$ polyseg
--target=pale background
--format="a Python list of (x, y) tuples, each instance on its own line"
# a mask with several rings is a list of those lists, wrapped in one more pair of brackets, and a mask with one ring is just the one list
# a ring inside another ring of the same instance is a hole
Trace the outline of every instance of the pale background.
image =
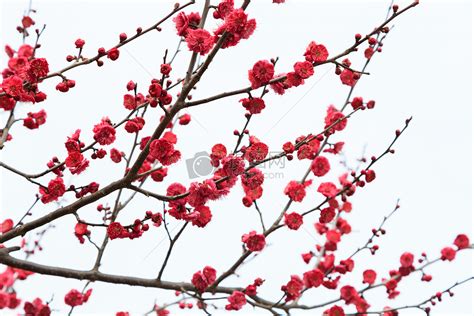
[[(471, 173), (472, 169), (471, 50), (471, 1), (422, 1), (421, 5), (400, 17), (386, 41), (383, 54), (377, 55), (369, 67), (371, 74), (358, 85), (355, 95), (378, 101), (375, 110), (357, 115), (337, 138), (346, 141), (345, 153), (351, 166), (366, 147), (367, 156), (383, 151), (406, 118), (413, 115), (412, 125), (396, 146), (397, 154), (384, 159), (376, 166), (377, 180), (357, 194), (353, 200), (354, 212), (347, 216), (355, 232), (341, 241), (342, 253), (348, 254), (366, 241), (371, 231), (393, 207), (399, 197), (403, 208), (386, 224), (387, 235), (377, 242), (382, 248), (375, 257), (365, 253), (356, 258), (356, 273), (346, 279), (361, 287), (361, 269), (374, 267), (385, 276), (389, 269), (397, 267), (400, 253), (426, 251), (433, 258), (461, 232), (472, 234)], [(91, 65), (66, 73), (78, 85), (67, 94), (55, 93), (56, 78), (41, 85), (48, 94), (48, 100), (40, 105), (24, 106), (24, 113), (45, 108), (49, 114), (47, 124), (32, 132), (16, 126), (12, 132), (16, 139), (0, 153), (2, 161), (13, 164), (25, 172), (39, 172), (52, 155), (65, 156), (64, 141), (76, 128), (83, 128), (83, 140), (91, 139), (91, 127), (107, 114), (116, 122), (127, 113), (121, 104), (126, 82), (134, 79), (143, 90), (158, 71), (165, 47), (174, 52), (178, 40), (169, 21), (161, 34), (148, 34), (122, 49), (119, 60), (101, 68)], [(251, 38), (234, 48), (221, 51), (200, 84), (195, 99), (248, 85), (246, 73), (256, 60), (279, 56), (278, 70), (283, 72), (299, 59), (311, 40), (324, 43), (332, 56), (352, 44), (354, 33), (367, 33), (384, 18), (389, 1), (289, 1), (281, 6), (262, 0), (252, 2), (247, 12), (257, 19), (257, 30)], [(38, 11), (35, 21), (48, 24), (37, 55), (48, 58), (52, 71), (66, 66), (65, 55), (75, 52), (73, 41), (79, 37), (86, 40), (85, 55), (94, 55), (98, 47), (115, 45), (120, 32), (134, 33), (137, 26), (147, 27), (169, 12), (173, 1), (36, 1), (33, 6)], [(166, 280), (189, 281), (194, 272), (209, 264), (222, 273), (239, 255), (241, 233), (260, 228), (255, 210), (241, 206), (242, 190), (237, 186), (224, 202), (212, 202), (213, 220), (206, 229), (191, 228), (182, 235), (164, 276)], [(304, 133), (320, 131), (326, 106), (344, 102), (348, 87), (341, 85), (331, 66), (317, 68), (316, 73), (304, 86), (290, 91), (282, 98), (269, 93), (266, 109), (252, 120), (250, 130), (277, 151), (284, 142)], [(298, 255), (313, 248), (317, 238), (311, 225), (318, 216), (312, 216), (298, 232), (276, 232), (269, 240), (270, 245), (261, 255), (238, 272), (246, 277), (231, 282), (242, 286), (257, 276), (269, 279), (260, 291), (267, 298), (280, 298), (279, 287), (289, 279), (290, 273), (301, 273), (307, 268)], [(184, 160), (218, 142), (234, 147), (235, 141), (232, 131), (242, 126), (244, 112), (236, 97), (191, 109), (193, 121), (187, 128), (178, 127), (179, 146), (184, 158), (169, 174), (172, 179), (189, 184)], [(119, 240), (111, 242), (105, 254), (102, 271), (112, 273), (148, 277), (156, 275), (167, 247), (164, 229), (152, 229), (137, 241)], [(383, 288), (371, 292), (366, 296), (376, 310), (386, 305), (398, 306), (420, 302), (436, 292), (472, 275), (472, 255), (465, 251), (454, 262), (437, 264), (426, 270), (434, 276), (432, 283), (419, 283), (419, 273), (400, 284), (401, 296), (394, 302), (387, 302)], [(173, 294), (157, 290), (97, 283), (89, 302), (75, 310), (76, 315), (109, 315), (122, 310), (142, 314), (151, 308), (155, 299), (160, 303), (174, 301)], [(32, 257), (35, 262), (84, 269), (92, 267), (96, 251), (90, 244), (80, 245), (73, 234), (74, 218), (70, 216), (57, 221), (57, 227), (45, 237), (44, 252)], [(281, 169), (272, 169), (278, 179), (267, 179), (260, 205), (268, 226), (282, 209), (287, 199), (281, 192), (288, 181), (301, 178), (307, 164), (293, 161)], [(17, 220), (34, 199), (34, 188), (23, 179), (1, 170), (0, 220), (9, 217)], [(17, 287), (20, 297), (30, 299), (39, 296), (47, 300), (54, 296), (52, 307), (62, 314), (68, 310), (63, 301), (64, 294), (72, 288), (82, 288), (85, 282), (49, 277), (34, 276)], [(29, 1), (1, 1), (1, 45), (19, 46), (20, 38), (15, 29)], [(454, 298), (447, 298), (433, 309), (433, 315), (472, 315), (472, 284), (456, 289)], [(106, 158), (78, 178), (78, 183), (96, 180), (102, 183), (121, 174), (120, 167), (109, 163)], [(126, 222), (142, 215), (146, 209), (160, 210), (160, 203), (140, 198), (121, 214), (119, 220)], [(303, 302), (318, 302), (337, 297), (339, 293), (313, 289)], [(293, 204), (292, 210), (307, 211), (318, 197), (313, 186), (303, 204)], [(190, 54), (185, 49), (176, 60), (174, 73), (183, 72)], [(95, 221), (99, 218), (93, 206), (81, 209), (81, 216)], [(132, 135), (125, 135), (115, 146), (128, 151)], [(36, 207), (33, 212), (39, 217), (56, 207), (52, 204)], [(163, 193), (169, 182), (147, 184), (148, 189)], [(258, 315), (257, 311), (245, 308), (239, 315)], [(96, 231), (92, 238), (100, 243), (103, 236)], [(364, 60), (353, 57), (354, 64), (357, 68)], [(207, 25), (212, 29), (218, 24), (211, 18)], [(1, 66), (5, 67), (6, 59), (2, 52)], [(198, 1), (195, 11), (200, 11), (202, 1)], [(185, 314), (178, 309), (172, 313)], [(106, 200), (112, 203), (115, 195)], [(154, 123), (147, 123), (148, 131)]]

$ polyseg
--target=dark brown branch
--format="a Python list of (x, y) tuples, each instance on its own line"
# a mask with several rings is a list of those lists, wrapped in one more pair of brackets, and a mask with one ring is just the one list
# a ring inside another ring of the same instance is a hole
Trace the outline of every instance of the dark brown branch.
[(15, 108), (13, 108), (10, 112), (9, 116), (6, 123), (5, 124), (4, 128), (1, 130), (2, 134), (0, 136), (0, 150), (2, 150), (6, 141), (7, 140), (9, 131), (12, 126), (15, 122), (15, 118), (14, 113)]
[[(186, 222), (178, 232), (175, 237), (171, 240), (170, 239), (170, 244), (165, 258), (161, 268), (157, 277), (158, 280), (161, 280), (163, 274), (167, 264), (172, 252), (174, 246), (178, 239), (184, 231), (189, 222)], [(167, 230), (168, 234), (170, 233)]]
[[(43, 265), (15, 258), (7, 253), (21, 249), (18, 247), (12, 247), (10, 248), (4, 248), (0, 250), (0, 262), (8, 266), (47, 275), (56, 276), (81, 280), (99, 281), (108, 283), (157, 288), (180, 291), (182, 288), (194, 292), (195, 288), (191, 283), (186, 283), (163, 281), (155, 279), (149, 279), (116, 275), (107, 274), (91, 270), (86, 271), (57, 267)], [(215, 291), (230, 294), (235, 290), (243, 290), (238, 288), (233, 288), (220, 287)]]

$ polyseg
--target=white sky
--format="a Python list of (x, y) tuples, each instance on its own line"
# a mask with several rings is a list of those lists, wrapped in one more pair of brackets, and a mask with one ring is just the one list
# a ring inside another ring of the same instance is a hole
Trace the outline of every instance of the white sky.
[[(360, 286), (362, 268), (374, 268), (383, 273), (397, 266), (400, 253), (426, 251), (433, 258), (461, 232), (472, 233), (472, 142), (471, 77), (472, 59), (471, 3), (467, 1), (422, 1), (421, 5), (400, 17), (386, 41), (383, 54), (377, 56), (369, 67), (370, 76), (363, 78), (354, 95), (376, 100), (376, 109), (354, 117), (338, 139), (346, 141), (346, 155), (352, 166), (365, 147), (368, 158), (383, 151), (407, 117), (414, 116), (411, 126), (395, 147), (397, 154), (384, 159), (376, 166), (377, 180), (353, 197), (354, 211), (347, 218), (355, 231), (340, 244), (347, 255), (365, 242), (371, 231), (393, 207), (397, 198), (401, 199), (401, 209), (387, 224), (387, 235), (378, 242), (382, 248), (376, 257), (365, 254), (358, 257), (352, 283)], [(90, 139), (92, 126), (105, 114), (118, 122), (126, 113), (121, 104), (125, 85), (130, 80), (137, 81), (142, 89), (157, 74), (164, 49), (174, 50), (178, 42), (172, 23), (166, 23), (162, 33), (149, 34), (122, 49), (119, 60), (98, 69), (93, 65), (72, 71), (67, 75), (78, 84), (67, 94), (55, 93), (55, 78), (43, 84), (43, 89), (49, 93), (47, 101), (34, 107), (24, 106), (24, 112), (46, 108), (49, 121), (38, 130), (30, 132), (16, 126), (12, 132), (15, 139), (0, 154), (1, 160), (15, 165), (26, 172), (41, 171), (53, 154), (64, 158), (64, 140), (77, 128), (83, 128), (83, 139)], [(257, 19), (257, 32), (237, 47), (220, 52), (194, 94), (194, 99), (247, 86), (247, 70), (259, 59), (281, 57), (276, 71), (286, 71), (298, 60), (311, 40), (324, 43), (332, 56), (352, 44), (354, 33), (367, 33), (383, 19), (389, 1), (304, 1), (288, 0), (288, 4), (274, 5), (266, 1), (253, 1), (248, 10), (250, 16)], [(73, 41), (79, 37), (86, 40), (85, 55), (94, 55), (97, 47), (113, 45), (122, 31), (132, 35), (137, 26), (147, 27), (167, 13), (172, 1), (43, 1), (35, 0), (33, 7), (38, 10), (35, 21), (47, 24), (39, 55), (48, 59), (52, 70), (63, 68), (66, 54), (75, 53)], [(241, 234), (259, 228), (255, 210), (241, 206), (242, 190), (237, 186), (227, 200), (210, 203), (214, 218), (205, 230), (191, 229), (183, 234), (165, 274), (165, 280), (189, 281), (194, 272), (209, 264), (222, 272), (239, 256)], [(332, 66), (317, 68), (316, 73), (304, 86), (291, 90), (283, 97), (268, 95), (266, 109), (251, 122), (250, 131), (278, 151), (281, 144), (302, 134), (320, 131), (327, 105), (343, 103), (348, 90), (333, 73)], [(188, 183), (185, 160), (219, 142), (233, 146), (232, 131), (244, 124), (243, 110), (235, 97), (191, 109), (192, 123), (186, 128), (178, 128), (179, 146), (184, 158), (172, 171), (167, 182), (147, 184), (150, 190), (164, 192), (171, 179)], [(231, 278), (227, 284), (242, 286), (259, 275), (267, 279), (261, 293), (267, 298), (280, 298), (279, 286), (288, 281), (290, 273), (304, 272), (307, 268), (298, 255), (313, 248), (317, 237), (312, 227), (316, 215), (297, 232), (274, 233), (267, 251), (240, 270), (242, 278)], [(148, 277), (156, 275), (167, 248), (163, 229), (153, 229), (135, 241), (120, 240), (111, 242), (104, 258), (102, 271), (112, 273)], [(418, 274), (400, 284), (401, 295), (396, 302), (386, 302), (383, 289), (369, 294), (367, 298), (377, 310), (386, 305), (398, 306), (418, 302), (473, 274), (471, 253), (462, 253), (454, 262), (437, 264), (428, 270), (435, 277), (431, 283), (419, 283)], [(109, 314), (122, 310), (143, 314), (151, 308), (154, 300), (169, 302), (174, 298), (164, 291), (96, 283), (90, 302), (76, 309), (75, 315)], [(92, 245), (79, 245), (73, 233), (74, 217), (60, 219), (45, 239), (45, 251), (31, 259), (36, 262), (88, 270), (96, 256)], [(34, 190), (27, 181), (0, 170), (0, 220), (11, 217), (17, 220), (34, 199)], [(279, 179), (267, 179), (260, 205), (267, 223), (271, 223), (287, 201), (282, 191), (288, 181), (301, 178), (307, 165), (303, 162), (290, 162), (277, 171)], [(18, 286), (20, 297), (31, 299), (39, 295), (46, 300), (55, 295), (52, 305), (60, 314), (68, 312), (62, 297), (71, 288), (82, 288), (84, 282), (50, 277), (35, 276)], [(17, 46), (20, 40), (14, 29), (29, 1), (1, 1), (1, 45)], [(471, 284), (455, 290), (456, 295), (433, 309), (432, 315), (473, 315)], [(97, 180), (102, 183), (121, 174), (119, 167), (103, 161), (80, 176), (78, 182)], [(139, 198), (118, 219), (125, 222), (141, 216), (148, 209), (160, 210), (159, 202)], [(313, 302), (338, 297), (337, 292), (314, 290), (303, 302)], [(294, 205), (294, 211), (305, 211), (318, 199), (314, 185), (304, 203)], [(176, 74), (185, 69), (189, 55), (184, 49), (173, 67)], [(81, 210), (80, 215), (93, 221), (100, 220), (93, 206)], [(53, 204), (34, 209), (36, 217), (54, 209)], [(130, 135), (115, 145), (124, 150), (130, 147)], [(236, 315), (258, 315), (256, 311), (246, 309)], [(360, 58), (352, 58), (356, 67), (364, 61)], [(94, 232), (93, 239), (100, 242), (103, 236)], [(211, 18), (207, 26), (213, 28), (218, 24)], [(201, 0), (193, 11), (201, 11)], [(0, 65), (5, 65), (5, 57), (2, 53)]]

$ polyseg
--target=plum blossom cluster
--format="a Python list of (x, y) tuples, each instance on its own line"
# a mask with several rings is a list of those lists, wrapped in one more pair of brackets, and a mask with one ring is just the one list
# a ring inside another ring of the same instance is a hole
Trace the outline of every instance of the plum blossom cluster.
[(8, 68), (4, 69), (2, 73), (3, 80), (1, 84), (1, 90), (2, 94), (0, 98), (0, 107), (7, 111), (11, 111), (18, 102), (24, 102), (35, 103), (44, 101), (47, 95), (38, 90), (38, 85), (42, 78), (48, 74), (49, 68), (47, 60), (43, 58), (35, 58), (35, 49), (29, 45), (26, 44), (19, 47), (17, 52), (7, 45), (6, 52), (9, 58), (8, 64)]
[[(107, 235), (111, 240), (119, 238), (121, 239), (126, 238), (132, 239), (140, 237), (144, 234), (143, 233), (149, 230), (150, 226), (146, 221), (151, 221), (154, 227), (160, 227), (163, 222), (163, 216), (160, 212), (154, 213), (149, 210), (145, 212), (145, 217), (142, 219), (134, 219), (133, 224), (124, 226), (120, 223), (115, 221), (110, 223), (107, 227)], [(87, 224), (82, 223), (86, 226), (84, 227), (87, 228)], [(106, 210), (101, 207), (100, 210)]]
[[(7, 267), (0, 275), (0, 310), (9, 309), (14, 310), (21, 305), (22, 301), (13, 290), (15, 283), (26, 280), (32, 273), (31, 272), (9, 267)], [(25, 302), (25, 312), (27, 305)]]
[(65, 295), (64, 300), (66, 304), (67, 305), (73, 307), (82, 305), (87, 302), (89, 298), (92, 293), (92, 289), (88, 289), (85, 293), (83, 293), (75, 289), (72, 289)]
[(112, 222), (108, 225), (107, 229), (107, 233), (108, 237), (112, 240), (118, 238), (127, 238), (132, 239), (140, 237), (143, 233), (149, 229), (149, 224), (143, 224), (141, 220), (138, 219), (134, 221), (133, 225), (126, 227), (122, 226), (119, 222)]
[[(0, 84), (0, 110), (13, 113), (18, 103), (29, 103), (33, 104), (43, 102), (48, 97), (45, 93), (39, 90), (39, 86), (42, 81), (49, 73), (49, 65), (47, 59), (43, 58), (37, 57), (37, 49), (41, 46), (37, 44), (33, 46), (25, 43), (15, 49), (8, 45), (5, 46), (5, 52), (8, 58), (7, 67), (2, 72), (2, 80)], [(18, 120), (23, 121), (23, 125), (29, 129), (36, 129), (45, 123), (47, 116), (45, 110), (40, 110), (35, 112), (29, 112), (26, 117)], [(22, 34), (24, 38), (31, 36), (29, 30), (35, 25), (35, 21), (31, 18), (30, 13), (22, 18), (21, 26), (17, 27), (18, 32)], [(9, 132), (10, 127), (17, 121), (12, 120), (0, 131), (1, 140), (0, 143), (2, 148), (5, 142), (12, 140), (12, 136)], [(35, 30), (38, 39), (41, 34), (40, 30)]]
[(202, 271), (195, 272), (192, 278), (192, 283), (196, 288), (199, 292), (203, 292), (216, 281), (216, 270), (210, 266), (206, 266)]
[(248, 19), (247, 15), (242, 8), (234, 8), (234, 0), (225, 0), (217, 5), (213, 13), (214, 18), (222, 21), (218, 28), (212, 33), (200, 27), (201, 21), (200, 13), (194, 12), (187, 14), (182, 12), (176, 16), (173, 20), (175, 24), (178, 35), (184, 37), (190, 51), (203, 55), (208, 54), (215, 44), (221, 41), (220, 48), (227, 48), (237, 45), (243, 39), (248, 39), (253, 33), (256, 27), (256, 23), (255, 19)]
[[(23, 300), (19, 297), (15, 287), (21, 283), (27, 281), (34, 273), (26, 270), (7, 266), (4, 271), (0, 275), (0, 311), (5, 310), (5, 313), (9, 314), (8, 309), (12, 312), (23, 306), (24, 313), (28, 315), (43, 315), (48, 316), (51, 311), (48, 303), (44, 303), (39, 297), (31, 301)], [(48, 229), (44, 229), (35, 240), (30, 242), (23, 238), (21, 242), (21, 247), (27, 258), (38, 251), (42, 251), (41, 238)], [(0, 233), (4, 233), (8, 231), (12, 228), (13, 224), (10, 220), (5, 220), (0, 227)], [(3, 248), (1, 245), (0, 250)]]
[(68, 152), (68, 156), (65, 160), (65, 165), (73, 175), (75, 174), (79, 174), (85, 170), (89, 165), (89, 161), (85, 158), (81, 152), (81, 149), (86, 145), (79, 140), (80, 136), (80, 130), (76, 130), (76, 132), (66, 141), (65, 146)]

